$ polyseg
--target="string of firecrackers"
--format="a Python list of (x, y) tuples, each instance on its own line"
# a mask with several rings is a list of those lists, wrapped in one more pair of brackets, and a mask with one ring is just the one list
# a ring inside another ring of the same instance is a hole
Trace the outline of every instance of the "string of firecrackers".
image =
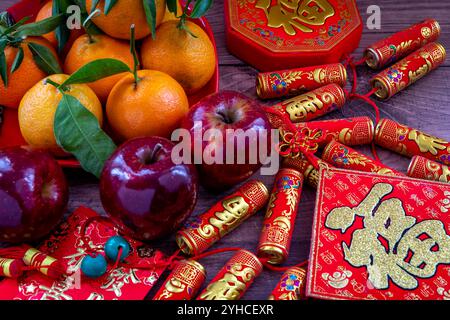
[[(293, 158), (302, 157), (309, 161), (315, 169), (319, 170), (319, 164), (313, 156), (324, 141), (331, 143), (330, 136), (344, 145), (338, 156), (328, 158), (335, 166), (356, 169), (380, 173), (399, 174), (393, 170), (383, 165), (379, 160), (375, 150), (374, 144), (407, 156), (419, 156), (442, 164), (438, 169), (431, 163), (420, 166), (427, 169), (419, 173), (416, 166), (411, 163), (408, 175), (432, 178), (448, 182), (448, 165), (450, 161), (450, 153), (449, 142), (387, 119), (381, 120), (378, 107), (370, 97), (374, 96), (381, 100), (388, 99), (417, 81), (445, 62), (446, 52), (443, 46), (437, 42), (441, 31), (438, 21), (431, 19), (427, 19), (376, 43), (366, 49), (363, 58), (357, 61), (352, 57), (348, 57), (341, 63), (261, 73), (257, 75), (256, 86), (257, 95), (262, 99), (290, 97), (266, 109), (271, 124), (280, 130), (281, 141), (278, 149), (281, 156)], [(374, 108), (376, 115), (375, 124), (369, 120), (369, 126), (365, 125), (368, 119), (356, 118), (352, 121), (340, 120), (308, 122), (343, 107), (346, 101), (357, 99), (363, 100)], [(372, 90), (365, 94), (358, 94), (356, 68), (364, 64), (375, 70), (386, 68), (370, 80)], [(372, 143), (375, 161), (353, 150), (349, 153), (345, 146)], [(352, 70), (351, 91), (343, 89), (348, 81), (347, 66)], [(355, 159), (362, 159), (371, 165), (363, 165)], [(430, 173), (431, 169), (441, 171), (438, 175)], [(310, 91), (297, 96), (293, 96), (302, 91)], [(344, 157), (347, 155), (356, 155), (356, 157)]]
[[(344, 64), (338, 64), (259, 74), (257, 81), (257, 94), (264, 99), (291, 95), (298, 92), (299, 88), (313, 90), (308, 93), (290, 99), (265, 109), (273, 126), (280, 129), (281, 141), (277, 149), (284, 160), (282, 169), (278, 173), (270, 196), (261, 181), (250, 181), (234, 193), (220, 201), (197, 219), (195, 224), (189, 224), (177, 233), (177, 243), (184, 253), (193, 257), (187, 262), (181, 263), (168, 278), (154, 299), (166, 300), (195, 297), (204, 281), (204, 269), (194, 262), (205, 255), (218, 253), (213, 251), (203, 253), (224, 236), (241, 224), (269, 201), (256, 256), (245, 250), (238, 251), (204, 290), (198, 295), (198, 299), (220, 299), (233, 300), (241, 297), (265, 266), (276, 265), (285, 262), (288, 256), (295, 218), (304, 181), (316, 187), (319, 177), (318, 170), (320, 166), (348, 168), (388, 175), (404, 175), (352, 149), (348, 145), (366, 144), (373, 142), (406, 155), (413, 155), (425, 152), (427, 157), (435, 160), (446, 161), (445, 155), (439, 152), (449, 147), (448, 143), (386, 119), (380, 121), (378, 107), (370, 98), (373, 94), (382, 100), (390, 97), (419, 79), (442, 63), (446, 55), (442, 46), (434, 42), (440, 33), (435, 20), (427, 20), (374, 45), (367, 50), (365, 58), (356, 62), (350, 57)], [(376, 133), (372, 121), (365, 117), (316, 122), (307, 122), (342, 107), (346, 100), (361, 99), (371, 104), (376, 112)], [(306, 272), (301, 265), (284, 268), (285, 273), (272, 294), (270, 299), (299, 299), (305, 283)], [(364, 64), (381, 68), (406, 56), (404, 60), (377, 75), (372, 81), (373, 90), (363, 95), (357, 94), (356, 66)], [(341, 88), (347, 83), (346, 65), (353, 69), (353, 84), (350, 93)], [(396, 68), (408, 73), (408, 78), (401, 81), (391, 75)], [(402, 44), (405, 37), (417, 37), (419, 32), (424, 40), (408, 42), (409, 47)], [(393, 44), (400, 47), (387, 56), (386, 46), (392, 48)], [(325, 146), (321, 160), (315, 154), (321, 146)], [(197, 274), (195, 282), (183, 275)], [(375, 53), (379, 53), (376, 65), (372, 61)], [(425, 32), (427, 27), (435, 32)]]

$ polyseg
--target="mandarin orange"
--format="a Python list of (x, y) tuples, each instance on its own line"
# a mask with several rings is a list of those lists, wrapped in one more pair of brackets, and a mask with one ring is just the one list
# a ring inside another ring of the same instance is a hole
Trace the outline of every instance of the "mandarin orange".
[(158, 70), (167, 73), (180, 83), (188, 94), (192, 94), (198, 91), (207, 84), (212, 77), (216, 67), (216, 58), (213, 44), (204, 30), (193, 22), (187, 21), (186, 26), (196, 37), (192, 35), (185, 30), (178, 28), (178, 21), (169, 21), (162, 24), (156, 31), (156, 39), (148, 38), (144, 40), (141, 50), (142, 63), (144, 69)]
[[(62, 74), (55, 74), (41, 80), (32, 87), (24, 96), (20, 104), (18, 112), (19, 123), (21, 132), (26, 142), (33, 147), (46, 149), (57, 155), (62, 155), (65, 153), (58, 147), (53, 131), (55, 113), (62, 96), (61, 92), (51, 84), (47, 83), (45, 79), (49, 79), (59, 84), (63, 83), (69, 76)], [(84, 107), (91, 111), (98, 120), (101, 126), (103, 120), (103, 115), (102, 106), (99, 100), (93, 91), (87, 85), (81, 84), (69, 85), (66, 93), (78, 99)]]
[[(103, 12), (91, 20), (104, 32), (110, 36), (121, 39), (130, 39), (130, 26), (134, 24), (136, 27), (136, 39), (141, 39), (149, 35), (151, 32), (147, 22), (142, 0), (118, 0), (116, 3), (107, 15), (104, 14), (105, 0), (100, 0), (97, 7)], [(156, 0), (156, 9), (157, 13), (156, 18), (156, 26), (158, 26), (162, 21), (165, 14), (166, 6), (165, 0)], [(86, 0), (86, 7), (89, 12), (93, 2), (92, 0)]]
[(24, 94), (40, 80), (48, 75), (40, 69), (34, 60), (32, 52), (28, 47), (28, 43), (32, 42), (49, 48), (55, 57), (56, 59), (58, 57), (56, 51), (48, 41), (41, 37), (29, 37), (18, 45), (23, 49), (24, 53), (23, 60), (19, 68), (14, 73), (10, 73), (11, 68), (17, 53), (19, 51), (19, 47), (15, 47), (7, 46), (4, 52), (6, 57), (8, 76), (9, 82), (7, 87), (5, 87), (3, 81), (0, 80), (0, 105), (17, 109)]
[[(127, 42), (115, 39), (105, 35), (83, 35), (75, 41), (66, 58), (64, 68), (65, 73), (71, 74), (86, 64), (98, 59), (110, 58), (119, 60), (125, 63), (132, 69), (133, 67), (133, 57), (130, 52), (129, 45)], [(87, 84), (94, 91), (102, 102), (106, 102), (109, 94), (114, 86), (125, 74), (118, 74)]]
[(124, 140), (144, 136), (157, 136), (169, 138), (173, 130), (177, 128), (189, 109), (188, 99), (183, 89), (179, 83), (167, 74), (158, 71), (148, 70), (140, 70), (137, 74), (140, 80), (136, 85), (133, 74), (129, 74), (122, 78), (113, 88), (107, 102), (106, 112), (109, 124), (117, 139)]

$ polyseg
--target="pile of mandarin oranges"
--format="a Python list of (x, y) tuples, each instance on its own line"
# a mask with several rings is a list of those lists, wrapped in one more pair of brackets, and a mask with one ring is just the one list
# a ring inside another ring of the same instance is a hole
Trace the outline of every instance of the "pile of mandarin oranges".
[[(177, 128), (189, 109), (188, 96), (201, 90), (212, 79), (216, 66), (216, 57), (213, 44), (204, 30), (191, 20), (186, 19), (180, 28), (180, 17), (169, 11), (165, 0), (155, 0), (156, 10), (156, 33), (152, 34), (142, 1), (128, 0), (119, 0), (105, 14), (105, 1), (101, 0), (95, 5), (92, 0), (86, 0), (86, 8), (97, 8), (88, 18), (101, 31), (92, 34), (83, 28), (71, 30), (69, 39), (62, 49), (58, 51), (58, 42), (54, 31), (37, 37), (28, 37), (15, 44), (6, 46), (4, 50), (9, 75), (7, 84), (0, 80), (0, 105), (10, 108), (17, 108), (20, 130), (26, 142), (33, 147), (46, 149), (58, 156), (68, 155), (58, 146), (54, 133), (54, 123), (55, 113), (63, 95), (52, 83), (62, 83), (72, 74), (88, 63), (100, 59), (116, 59), (137, 70), (136, 74), (128, 72), (116, 74), (96, 81), (84, 84), (71, 84), (66, 88), (65, 93), (74, 97), (97, 118), (100, 125), (119, 143), (139, 136), (157, 136), (169, 138), (173, 130)], [(27, 45), (30, 41), (46, 47), (58, 62), (63, 73), (47, 75), (33, 57), (34, 52)], [(37, 14), (36, 21), (42, 21), (51, 17), (53, 12), (52, 1), (48, 1)], [(130, 48), (130, 39), (134, 33), (136, 43), (137, 61)], [(178, 2), (178, 14), (184, 10)], [(21, 59), (19, 67), (14, 66), (18, 59)], [(130, 33), (130, 28), (134, 28), (134, 32)]]

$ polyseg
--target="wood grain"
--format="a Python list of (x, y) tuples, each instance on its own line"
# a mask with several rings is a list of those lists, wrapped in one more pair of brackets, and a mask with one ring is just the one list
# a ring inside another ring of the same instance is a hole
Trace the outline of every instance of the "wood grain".
[[(378, 102), (383, 117), (387, 117), (450, 141), (450, 82), (450, 58), (444, 65), (411, 87), (386, 102)], [(440, 41), (445, 47), (450, 48), (450, 2), (435, 0), (357, 0), (364, 22), (367, 18), (366, 9), (369, 5), (378, 4), (382, 11), (382, 30), (364, 30), (360, 46), (354, 53), (359, 58), (366, 46), (427, 17), (433, 17), (441, 23), (442, 33)], [(208, 16), (215, 33), (219, 53), (221, 89), (237, 90), (255, 97), (255, 90), (254, 86), (256, 71), (228, 53), (226, 49), (223, 10), (223, 0), (216, 0)], [(308, 258), (315, 197), (315, 190), (305, 187), (300, 206), (290, 256), (288, 263), (293, 264)], [(80, 170), (66, 170), (70, 185), (70, 194), (69, 212), (82, 205), (90, 207), (104, 214), (99, 198), (98, 185), (96, 180)], [(254, 251), (257, 245), (264, 212), (260, 212), (231, 234), (220, 241), (214, 248), (239, 246)], [(265, 271), (255, 282), (246, 295), (245, 299), (266, 299), (281, 276), (280, 273)], [(374, 112), (364, 103), (355, 101), (346, 105), (342, 112), (337, 112), (325, 118), (335, 118), (368, 115), (374, 118)], [(381, 149), (379, 153), (384, 163), (400, 171), (405, 172), (410, 159), (405, 158)], [(207, 282), (211, 279), (232, 254), (224, 254), (202, 259), (208, 273)], [(199, 214), (221, 198), (202, 190), (194, 214)], [(361, 66), (358, 70), (360, 82), (358, 92), (369, 92), (368, 80), (375, 73)], [(171, 237), (153, 244), (169, 254), (176, 250), (175, 240)], [(273, 177), (255, 175), (255, 178), (260, 178), (271, 188)], [(4, 0), (0, 2), (0, 11), (18, 1)], [(370, 154), (368, 147), (360, 147), (360, 151)]]

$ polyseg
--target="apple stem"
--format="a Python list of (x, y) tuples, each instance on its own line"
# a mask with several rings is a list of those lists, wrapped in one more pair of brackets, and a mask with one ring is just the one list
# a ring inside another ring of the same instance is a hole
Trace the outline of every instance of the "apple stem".
[(150, 161), (152, 163), (156, 162), (156, 159), (158, 154), (161, 150), (162, 149), (162, 145), (159, 143), (157, 144), (156, 144), (154, 149), (153, 150), (151, 154)]
[(227, 124), (232, 124), (233, 122), (232, 120), (227, 113), (223, 111), (219, 111), (218, 114), (218, 115), (222, 117), (223, 122), (225, 122)]

